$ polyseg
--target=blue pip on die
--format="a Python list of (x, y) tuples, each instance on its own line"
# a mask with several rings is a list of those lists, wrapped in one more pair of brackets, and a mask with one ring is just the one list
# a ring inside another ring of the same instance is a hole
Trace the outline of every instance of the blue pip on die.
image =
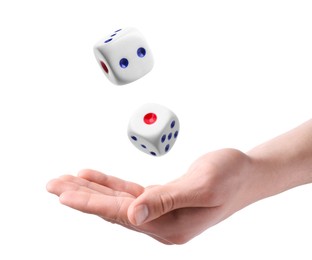
[(93, 48), (96, 59), (106, 77), (113, 83), (117, 85), (122, 85), (130, 83), (142, 77), (151, 71), (154, 64), (154, 60), (150, 49), (144, 37), (137, 29), (129, 27), (124, 29), (118, 29), (96, 43)]
[(149, 103), (142, 106), (135, 111), (130, 119), (128, 126), (128, 136), (133, 145), (141, 151), (150, 155), (155, 156), (161, 156), (169, 152), (173, 146), (178, 136), (179, 132), (180, 124), (177, 116), (170, 110), (168, 108), (157, 104)]

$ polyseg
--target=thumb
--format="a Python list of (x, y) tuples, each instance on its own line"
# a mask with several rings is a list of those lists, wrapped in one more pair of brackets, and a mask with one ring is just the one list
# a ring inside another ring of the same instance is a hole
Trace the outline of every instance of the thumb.
[(131, 223), (135, 225), (140, 225), (150, 221), (159, 217), (175, 209), (191, 205), (191, 203), (183, 192), (179, 192), (180, 189), (173, 184), (168, 184), (161, 186), (155, 186), (148, 188), (135, 200), (131, 204), (128, 209), (128, 218)]

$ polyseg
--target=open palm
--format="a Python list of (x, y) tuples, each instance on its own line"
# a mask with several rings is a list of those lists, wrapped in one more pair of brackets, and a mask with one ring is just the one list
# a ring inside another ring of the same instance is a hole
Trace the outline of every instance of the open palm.
[[(146, 188), (134, 183), (127, 181), (92, 170), (86, 170), (79, 172), (78, 177), (66, 175), (49, 182), (47, 186), (48, 191), (59, 196), (61, 203), (83, 212), (97, 215), (107, 221), (118, 224), (133, 230), (144, 233), (165, 244), (179, 244), (184, 243), (196, 236), (208, 228), (224, 219), (237, 210), (227, 206), (233, 204), (225, 202), (235, 198), (234, 194), (240, 194), (235, 190), (239, 185), (238, 178), (239, 174), (232, 174), (235, 169), (232, 163), (237, 161), (238, 157), (245, 158), (240, 152), (226, 150), (207, 155), (195, 162), (187, 174), (172, 182), (165, 185), (153, 186)], [(150, 208), (151, 211), (161, 208), (157, 216), (141, 225), (135, 225), (133, 218), (135, 207), (141, 200), (149, 200), (155, 205), (156, 209)]]

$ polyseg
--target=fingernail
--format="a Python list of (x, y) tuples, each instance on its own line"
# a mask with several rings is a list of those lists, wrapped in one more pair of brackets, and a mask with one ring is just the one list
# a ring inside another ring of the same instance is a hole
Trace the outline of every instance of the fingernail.
[(140, 225), (147, 219), (148, 215), (148, 209), (146, 205), (140, 205), (136, 207), (135, 214), (135, 221), (137, 225)]

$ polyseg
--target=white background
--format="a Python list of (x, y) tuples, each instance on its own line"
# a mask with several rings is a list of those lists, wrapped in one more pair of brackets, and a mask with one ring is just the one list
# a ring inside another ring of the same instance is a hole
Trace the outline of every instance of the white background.
[[(311, 118), (312, 54), (312, 1), (241, 1), (106, 1), (17, 1), (0, 2), (0, 152), (0, 259), (123, 259), (188, 259), (192, 257), (198, 259), (311, 259), (312, 209), (312, 185), (302, 186), (251, 205), (184, 245), (176, 246), (165, 246), (146, 236), (103, 221), (97, 217), (81, 213), (61, 205), (56, 197), (46, 192), (45, 185), (51, 179), (64, 174), (76, 174), (80, 169), (91, 168), (145, 185), (166, 183), (183, 174), (195, 159), (206, 152), (221, 148), (232, 147), (245, 151), (302, 123)], [(156, 66), (147, 76), (129, 85), (115, 87), (105, 78), (93, 55), (93, 44), (114, 30), (128, 26), (136, 27), (144, 34), (154, 54)], [(149, 157), (135, 149), (127, 138), (126, 127), (133, 110), (147, 102), (155, 102), (170, 107), (180, 118), (181, 126), (180, 136), (170, 153), (160, 158)]]

